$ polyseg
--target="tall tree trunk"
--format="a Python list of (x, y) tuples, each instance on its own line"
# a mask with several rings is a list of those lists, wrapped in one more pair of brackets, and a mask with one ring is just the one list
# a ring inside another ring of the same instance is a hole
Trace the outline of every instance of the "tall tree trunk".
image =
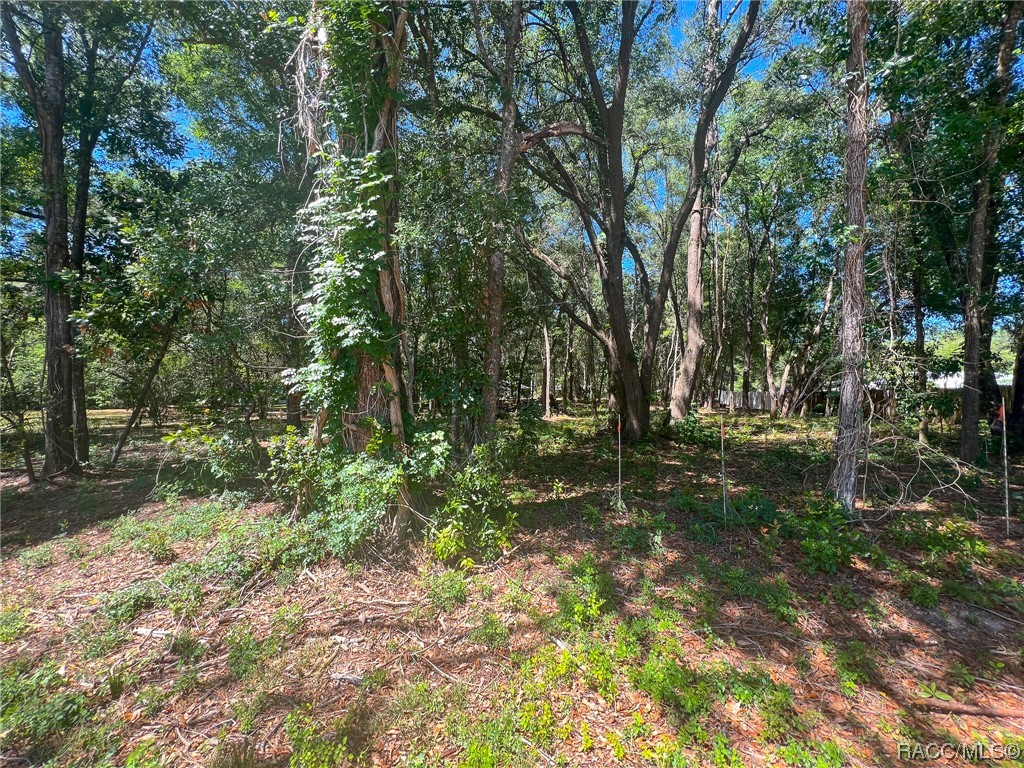
[(516, 381), (516, 387), (515, 408), (518, 413), (521, 405), (521, 395), (524, 384), (524, 376), (527, 363), (529, 359), (530, 345), (535, 327), (535, 325), (531, 325), (527, 335)]
[[(719, 395), (721, 374), (720, 367), (725, 345), (725, 336), (727, 328), (727, 319), (725, 308), (727, 297), (728, 273), (728, 239), (726, 249), (726, 255), (722, 257), (719, 246), (719, 241), (716, 226), (716, 233), (712, 239), (714, 293), (714, 330), (712, 360), (709, 370), (709, 390), (706, 401), (708, 408), (713, 408)], [(718, 189), (715, 193), (715, 207), (717, 211)]]
[(981, 294), (983, 298), (981, 310), (981, 327), (979, 351), (980, 370), (979, 387), (980, 413), (984, 415), (993, 411), (997, 411), (1001, 404), (1001, 395), (993, 363), (992, 346), (995, 316), (993, 309), (993, 301), (997, 289), (1001, 246), (999, 242), (1000, 212), (1007, 172), (1005, 170), (994, 174), (995, 182), (990, 198), (987, 225), (988, 232), (982, 276)]
[(40, 5), (44, 68), (44, 82), (37, 82), (22, 48), (19, 32), (9, 3), (0, 6), (3, 28), (18, 76), (33, 105), (41, 147), (44, 206), (45, 244), (44, 268), (46, 280), (44, 288), (45, 360), (46, 390), (42, 416), (45, 447), (43, 474), (48, 476), (66, 471), (78, 474), (80, 466), (75, 454), (73, 383), (73, 338), (70, 320), (71, 299), (61, 275), (69, 266), (68, 223), (68, 200), (65, 170), (64, 127), (66, 100), (65, 91), (62, 8), (58, 3)]
[(915, 376), (916, 392), (921, 401), (919, 411), (918, 440), (923, 445), (929, 445), (929, 437), (928, 430), (930, 422), (930, 413), (928, 405), (925, 401), (928, 387), (927, 354), (925, 342), (923, 287), (920, 264), (915, 267), (912, 285), (912, 292), (914, 324)]
[(996, 100), (997, 124), (988, 128), (983, 139), (981, 174), (972, 192), (973, 207), (970, 224), (969, 247), (966, 294), (964, 300), (964, 376), (961, 407), (961, 431), (959, 451), (962, 460), (972, 462), (977, 459), (979, 452), (979, 438), (982, 334), (983, 330), (983, 273), (989, 232), (988, 221), (993, 179), (1003, 132), (1005, 128), (1003, 117), (1011, 84), (1017, 30), (1024, 4), (1018, 1), (1008, 5), (1003, 20), (996, 72)]
[(1016, 435), (1020, 439), (1024, 440), (1024, 328), (1018, 331), (1016, 357), (1014, 369), (1012, 388), (1012, 400), (1010, 412), (1007, 416), (1007, 422), (1012, 434)]
[(745, 324), (742, 378), (742, 402), (744, 410), (749, 413), (751, 409), (750, 396), (752, 361), (754, 287), (756, 272), (757, 256), (752, 243), (748, 244), (747, 265), (747, 278), (745, 302)]
[(736, 374), (735, 361), (735, 353), (732, 339), (730, 337), (729, 346), (729, 413), (734, 415), (736, 410), (735, 385)]
[(704, 347), (703, 323), (704, 285), (702, 269), (704, 247), (707, 230), (705, 217), (706, 213), (701, 204), (703, 194), (699, 192), (691, 215), (687, 256), (687, 303), (686, 338), (677, 378), (673, 388), (670, 409), (672, 419), (684, 419), (690, 410), (696, 384), (698, 371)]
[[(497, 194), (502, 203), (507, 203), (514, 162), (517, 156), (519, 136), (516, 123), (518, 113), (515, 90), (515, 70), (517, 53), (521, 36), (523, 7), (521, 0), (515, 0), (511, 5), (505, 35), (505, 56), (501, 82), (502, 96), (501, 129), (496, 177)], [(504, 299), (505, 255), (502, 248), (492, 244), (488, 252), (488, 273), (485, 297), (485, 307), (488, 331), (484, 354), (487, 379), (483, 394), (483, 427), (485, 435), (491, 431), (496, 418), (501, 369), (501, 339), (502, 311)]]
[[(302, 344), (299, 337), (300, 329), (295, 316), (295, 307), (290, 307), (287, 324), (288, 335), (285, 340), (285, 357), (288, 367), (295, 369), (301, 366), (303, 358), (302, 351)], [(286, 425), (299, 430), (302, 426), (302, 392), (289, 390), (286, 394)]]
[(542, 401), (543, 415), (546, 419), (551, 417), (551, 386), (552, 382), (551, 347), (548, 326), (546, 319), (543, 324), (543, 361)]
[[(708, 212), (703, 209), (704, 191), (704, 178), (709, 165), (709, 158), (715, 151), (717, 144), (717, 126), (713, 112), (707, 122), (704, 151), (697, 166), (691, 165), (691, 184), (698, 184), (689, 221), (689, 235), (687, 253), (687, 319), (685, 344), (677, 378), (673, 390), (670, 406), (670, 414), (673, 419), (684, 419), (691, 408), (705, 342), (703, 331), (704, 290), (702, 267), (708, 228)], [(716, 66), (715, 51), (719, 29), (720, 0), (709, 0), (706, 9), (708, 36), (701, 86), (704, 93), (711, 92)]]
[(566, 318), (566, 337), (562, 384), (563, 413), (572, 399), (573, 371), (574, 363), (572, 345), (572, 333), (573, 327), (571, 322)]
[(596, 418), (597, 414), (597, 407), (599, 396), (598, 376), (596, 371), (595, 358), (595, 342), (593, 336), (588, 335), (587, 358), (586, 374), (588, 385), (588, 389), (587, 393), (591, 404), (592, 417)]
[[(84, 277), (84, 259), (88, 203), (90, 194), (91, 175), (93, 155), (98, 137), (93, 131), (93, 108), (96, 47), (95, 39), (93, 46), (87, 51), (86, 72), (87, 84), (79, 104), (81, 125), (79, 131), (76, 167), (74, 212), (71, 224), (71, 236), (70, 265), (81, 281)], [(89, 440), (85, 378), (85, 359), (76, 354), (72, 360), (72, 387), (74, 432), (76, 455), (80, 462), (89, 462)], [(72, 308), (80, 309), (80, 286), (72, 298)]]
[(845, 158), (847, 226), (853, 240), (847, 244), (845, 254), (840, 340), (842, 359), (838, 430), (835, 448), (836, 466), (832, 482), (836, 497), (847, 515), (852, 517), (855, 513), (857, 469), (863, 419), (861, 378), (864, 358), (863, 326), (865, 306), (865, 275), (864, 262), (866, 227), (865, 188), (868, 149), (867, 134), (868, 89), (866, 75), (865, 48), (868, 29), (868, 12), (865, 0), (847, 0), (847, 18), (851, 49), (847, 61), (847, 145)]
[(673, 327), (668, 347), (666, 351), (665, 374), (665, 380), (662, 390), (662, 400), (667, 406), (670, 402), (672, 389), (675, 380), (674, 377), (676, 369), (676, 351), (678, 347), (678, 336), (680, 329), (678, 322), (673, 322)]

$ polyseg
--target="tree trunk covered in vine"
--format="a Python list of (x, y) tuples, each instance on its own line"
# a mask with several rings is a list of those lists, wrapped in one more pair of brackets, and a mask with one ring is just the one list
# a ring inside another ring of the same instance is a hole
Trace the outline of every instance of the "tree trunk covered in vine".
[[(382, 172), (390, 177), (385, 193), (377, 199), (378, 229), (384, 258), (379, 271), (377, 288), (381, 309), (398, 335), (405, 324), (405, 300), (398, 249), (394, 241), (398, 217), (398, 192), (397, 171), (398, 103), (396, 97), (406, 39), (407, 10), (402, 6), (392, 6), (387, 10), (386, 23), (374, 22), (377, 65), (374, 69), (382, 76), (385, 95), (376, 115), (377, 120), (370, 152), (381, 154)], [(396, 447), (404, 446), (404, 383), (401, 376), (401, 354), (396, 343), (382, 359), (365, 353), (360, 355), (357, 375), (358, 385), (354, 417), (361, 419), (355, 430), (353, 449), (363, 451), (373, 436), (372, 426), (363, 417), (370, 414), (383, 417), (389, 425)], [(408, 521), (401, 516), (394, 521), (397, 529), (404, 528)]]

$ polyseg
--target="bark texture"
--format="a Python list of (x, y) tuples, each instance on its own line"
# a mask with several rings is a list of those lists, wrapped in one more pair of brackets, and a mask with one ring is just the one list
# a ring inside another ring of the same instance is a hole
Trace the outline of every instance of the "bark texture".
[(63, 11), (58, 3), (45, 3), (40, 6), (43, 53), (43, 80), (39, 82), (23, 50), (20, 34), (10, 5), (0, 6), (0, 18), (18, 77), (28, 94), (34, 110), (41, 147), (44, 201), (45, 254), (44, 258), (45, 390), (42, 413), (45, 450), (43, 474), (48, 476), (64, 472), (78, 473), (80, 469), (74, 442), (73, 337), (70, 319), (71, 297), (62, 279), (62, 274), (69, 266), (67, 182), (65, 172), (64, 128), (66, 105), (63, 38)]
[(977, 459), (979, 452), (979, 429), (981, 398), (981, 355), (984, 318), (983, 288), (986, 247), (989, 237), (989, 220), (993, 191), (993, 179), (1002, 137), (1005, 128), (1003, 117), (1012, 80), (1012, 74), (1018, 27), (1024, 3), (1015, 2), (1007, 6), (1003, 20), (997, 61), (995, 103), (996, 121), (986, 131), (982, 146), (981, 175), (974, 187), (972, 195), (973, 206), (969, 234), (969, 254), (966, 291), (963, 304), (964, 316), (964, 377), (961, 406), (962, 421), (959, 451), (962, 460), (972, 462)]
[[(495, 182), (497, 194), (501, 203), (507, 203), (514, 162), (519, 153), (520, 136), (517, 130), (518, 113), (515, 89), (515, 65), (522, 29), (523, 4), (520, 0), (510, 3), (505, 36), (504, 66), (501, 75), (502, 102), (500, 139)], [(492, 245), (487, 254), (488, 275), (485, 297), (485, 309), (487, 321), (487, 338), (484, 354), (484, 360), (487, 380), (483, 395), (483, 426), (485, 433), (489, 433), (496, 419), (501, 369), (501, 340), (505, 274), (505, 254), (503, 248)]]
[(842, 359), (839, 411), (839, 425), (835, 449), (836, 465), (832, 483), (835, 494), (847, 515), (855, 514), (857, 470), (863, 423), (863, 384), (862, 380), (864, 353), (863, 327), (865, 306), (865, 278), (864, 261), (866, 228), (865, 187), (868, 148), (867, 135), (868, 88), (866, 78), (865, 50), (868, 27), (868, 12), (865, 0), (850, 0), (847, 4), (847, 20), (851, 47), (847, 63), (847, 144), (845, 157), (847, 226), (852, 239), (846, 247), (843, 276), (840, 339)]
[(679, 370), (673, 387), (670, 405), (670, 411), (672, 419), (684, 419), (690, 410), (696, 384), (698, 371), (705, 344), (703, 329), (704, 282), (702, 273), (704, 248), (707, 234), (707, 225), (701, 203), (704, 195), (698, 194), (694, 209), (690, 216), (689, 240), (687, 250), (687, 270), (686, 279), (687, 293), (686, 338)]

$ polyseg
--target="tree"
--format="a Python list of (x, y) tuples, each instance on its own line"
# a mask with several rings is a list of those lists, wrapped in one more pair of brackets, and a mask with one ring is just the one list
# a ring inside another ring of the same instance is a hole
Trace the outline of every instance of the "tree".
[[(77, 145), (75, 149), (74, 201), (70, 235), (70, 267), (81, 277), (84, 272), (89, 203), (95, 153), (101, 137), (111, 128), (112, 121), (123, 120), (126, 94), (136, 110), (148, 106), (137, 90), (125, 92), (139, 71), (143, 56), (150, 42), (157, 16), (147, 8), (118, 3), (82, 3), (71, 10), (78, 38), (82, 47), (80, 83), (77, 95)], [(89, 441), (84, 361), (80, 354), (72, 358), (72, 375), (75, 445), (78, 461), (89, 461)], [(77, 309), (79, 290), (72, 299), (72, 309)], [(167, 128), (158, 119), (156, 128)]]
[[(407, 393), (403, 379), (399, 338), (405, 333), (405, 298), (395, 234), (398, 217), (398, 87), (406, 40), (408, 13), (405, 3), (379, 3), (371, 1), (363, 3), (332, 3), (320, 8), (297, 53), (297, 82), (304, 95), (301, 118), (310, 155), (321, 155), (320, 186), (308, 212), (307, 236), (319, 262), (305, 317), (310, 326), (313, 363), (295, 376), (320, 410), (313, 432), (314, 443), (320, 445), (329, 423), (333, 439), (353, 452), (377, 451), (382, 440), (397, 454), (404, 449)], [(404, 483), (386, 524), (395, 540), (403, 537), (411, 521), (411, 508)], [(310, 72), (329, 72), (332, 110), (326, 116), (332, 123), (326, 131), (319, 108), (327, 94), (311, 94), (307, 80)]]
[(999, 149), (1006, 125), (1004, 113), (1012, 81), (1012, 74), (1018, 27), (1024, 7), (1024, 2), (1017, 1), (1007, 5), (1000, 34), (991, 108), (994, 114), (990, 123), (985, 130), (981, 146), (980, 176), (975, 183), (972, 192), (973, 209), (971, 215), (969, 233), (967, 279), (964, 302), (964, 377), (962, 390), (960, 456), (965, 461), (975, 461), (979, 453), (978, 428), (980, 419), (981, 387), (980, 355), (983, 303), (983, 277), (986, 254), (990, 246), (990, 208), (993, 202), (993, 187)]
[[(230, 3), (182, 3), (167, 35), (179, 43), (164, 50), (158, 64), (170, 90), (190, 112), (192, 134), (222, 167), (215, 184), (236, 207), (234, 215), (223, 220), (223, 246), (236, 255), (225, 254), (227, 264), (237, 261), (226, 284), (217, 335), (202, 336), (208, 391), (243, 399), (263, 416), (268, 399), (276, 399), (280, 389), (280, 369), (301, 367), (306, 363), (304, 335), (297, 309), (309, 287), (308, 271), (296, 225), (296, 213), (309, 199), (313, 176), (301, 137), (296, 134), (291, 60), (300, 36), (298, 24), (287, 21), (289, 13), (299, 16), (308, 6), (300, 1), (275, 4), (275, 10), (254, 14), (251, 6)], [(284, 395), (287, 424), (300, 429), (302, 392), (292, 389)]]
[(868, 12), (865, 0), (850, 0), (847, 4), (847, 19), (850, 47), (846, 68), (847, 114), (847, 146), (845, 159), (846, 181), (847, 241), (843, 270), (840, 342), (842, 358), (839, 409), (839, 424), (835, 448), (836, 466), (832, 481), (836, 496), (848, 516), (855, 515), (856, 484), (859, 449), (862, 441), (862, 422), (864, 342), (863, 327), (865, 308), (865, 280), (864, 259), (866, 239), (865, 185), (868, 153), (867, 125), (868, 95), (865, 52), (868, 29)]
[[(160, 113), (163, 105), (160, 90), (144, 73), (143, 54), (150, 49), (157, 18), (156, 5), (121, 2), (85, 2), (8, 6), (3, 11), (3, 31), (24, 93), (15, 100), (27, 111), (35, 114), (40, 133), (53, 134), (53, 127), (59, 122), (59, 143), (55, 134), (42, 143), (42, 164), (52, 178), (59, 158), (62, 200), (53, 204), (64, 213), (47, 218), (46, 227), (69, 253), (58, 268), (55, 252), (48, 257), (47, 280), (51, 281), (47, 326), (53, 328), (48, 364), (56, 381), (66, 376), (68, 394), (63, 394), (65, 383), (54, 384), (62, 391), (59, 400), (70, 398), (70, 407), (75, 461), (66, 467), (53, 458), (54, 451), (64, 451), (63, 440), (51, 435), (46, 466), (67, 469), (89, 460), (85, 360), (76, 352), (77, 330), (65, 317), (80, 306), (87, 256), (88, 225), (97, 149), (102, 146), (114, 158), (138, 160), (147, 150), (174, 154), (176, 133)], [(41, 35), (44, 41), (40, 76), (36, 53), (25, 54), (23, 38)], [(64, 419), (51, 392), (48, 421), (60, 432)], [(69, 201), (65, 164), (66, 144), (73, 148), (70, 179), (73, 195)]]
[[(676, 254), (705, 178), (709, 138), (714, 119), (747, 55), (757, 22), (759, 2), (750, 2), (722, 64), (701, 95), (690, 150), (685, 190), (671, 214), (668, 234), (659, 250), (661, 255), (648, 266), (629, 224), (633, 198), (643, 166), (644, 151), (631, 147), (625, 130), (631, 71), (637, 46), (643, 48), (642, 59), (649, 70), (656, 41), (645, 35), (645, 26), (656, 8), (652, 3), (641, 11), (636, 3), (626, 2), (612, 19), (609, 8), (568, 3), (573, 40), (565, 39), (562, 21), (553, 15), (538, 20), (550, 42), (550, 55), (558, 64), (558, 91), (569, 96), (559, 100), (572, 109), (571, 117), (584, 118), (589, 125), (576, 133), (585, 137), (582, 150), (569, 152), (540, 141), (537, 159), (527, 163), (537, 177), (575, 209), (598, 276), (605, 316), (598, 315), (583, 285), (538, 248), (531, 249), (536, 258), (563, 280), (586, 312), (576, 323), (601, 344), (609, 371), (611, 410), (621, 413), (624, 440), (639, 440), (649, 428), (653, 383), (665, 306), (672, 285)], [(644, 309), (639, 342), (634, 341), (628, 308), (624, 264), (628, 258), (640, 283), (639, 298)], [(611, 48), (603, 43), (617, 37), (617, 45)], [(537, 111), (550, 116), (550, 108)], [(569, 54), (578, 50), (579, 61)]]
[[(1008, 316), (1006, 281), (999, 279), (1015, 262), (1017, 236), (1013, 213), (1020, 191), (1009, 180), (1018, 152), (1012, 107), (1021, 84), (1008, 75), (1021, 16), (1012, 3), (948, 3), (924, 8), (879, 6), (877, 44), (884, 77), (879, 78), (878, 99), (889, 119), (879, 130), (887, 147), (879, 168), (879, 176), (898, 183), (895, 203), (912, 219), (901, 231), (914, 235), (903, 246), (914, 254), (912, 302), (917, 308), (916, 357), (924, 363), (924, 322), (930, 317), (959, 318), (965, 330), (965, 349), (960, 361), (967, 382), (961, 394), (962, 426), (960, 452), (963, 458), (977, 456), (979, 419), (999, 402), (991, 345), (999, 315)], [(927, 410), (921, 417), (921, 436), (927, 438)], [(928, 370), (919, 373), (918, 384), (927, 380)], [(918, 396), (926, 407), (929, 398)]]
[[(43, 412), (45, 455), (43, 475), (50, 476), (64, 472), (79, 473), (81, 469), (75, 450), (74, 431), (73, 333), (70, 320), (71, 296), (66, 284), (64, 273), (69, 266), (68, 227), (68, 197), (65, 170), (65, 113), (67, 104), (64, 64), (64, 13), (62, 5), (44, 2), (40, 7), (38, 20), (28, 17), (8, 3), (0, 7), (4, 36), (14, 61), (15, 69), (33, 107), (41, 148), (46, 243), (44, 260), (45, 282), (44, 295), (46, 390)], [(22, 41), (23, 33), (15, 18), (16, 10), (20, 19), (36, 26), (42, 39), (42, 73), (36, 71), (25, 52)]]
[[(504, 32), (505, 46), (502, 69), (498, 69), (487, 53), (480, 27), (479, 16), (475, 16), (476, 32), (480, 45), (477, 57), (500, 83), (501, 101), (501, 118), (497, 165), (495, 172), (495, 188), (499, 204), (507, 205), (512, 179), (513, 164), (521, 151), (518, 127), (518, 112), (516, 86), (516, 60), (522, 32), (523, 2), (515, 0), (510, 5)], [(496, 418), (501, 369), (501, 344), (502, 310), (505, 294), (505, 277), (506, 261), (504, 249), (492, 242), (487, 249), (488, 276), (484, 299), (487, 321), (487, 340), (485, 348), (485, 366), (488, 378), (483, 398), (483, 426), (486, 433), (492, 429)]]

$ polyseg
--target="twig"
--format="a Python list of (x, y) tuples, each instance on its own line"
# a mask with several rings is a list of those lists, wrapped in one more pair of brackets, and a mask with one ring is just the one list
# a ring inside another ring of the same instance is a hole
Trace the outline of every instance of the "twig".
[(520, 735), (521, 740), (528, 746), (538, 753), (537, 754), (544, 758), (549, 764), (554, 765), (556, 764), (554, 758), (544, 752), (540, 749), (532, 742), (524, 736)]
[(936, 699), (915, 699), (910, 702), (915, 707), (921, 709), (933, 709), (955, 714), (959, 714), (983, 717), (1024, 719), (1024, 710), (1000, 707), (975, 706), (953, 702), (949, 702)]
[(962, 604), (991, 614), (1002, 620), (1010, 622), (1019, 625), (1024, 626), (1024, 621), (1019, 620), (1006, 615), (989, 608), (962, 600), (954, 598), (954, 599)]

